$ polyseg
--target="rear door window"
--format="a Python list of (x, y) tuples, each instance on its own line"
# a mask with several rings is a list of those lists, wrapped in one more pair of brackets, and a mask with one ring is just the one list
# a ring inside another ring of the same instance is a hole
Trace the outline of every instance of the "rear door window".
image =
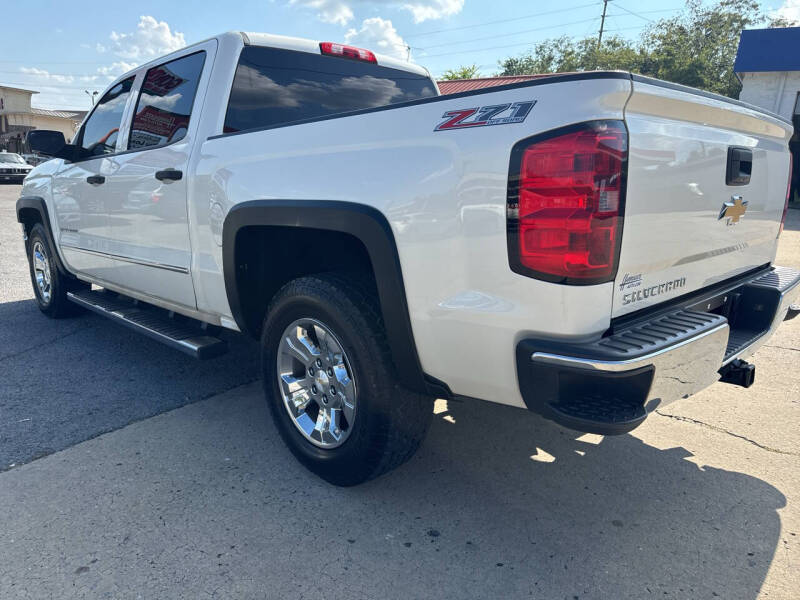
[(185, 137), (187, 130), (198, 85), (203, 69), (206, 52), (198, 52), (149, 69), (143, 82), (132, 122), (128, 145), (128, 149), (140, 149), (156, 147), (176, 142)]
[(227, 133), (272, 126), (339, 113), (376, 107), (434, 96), (436, 91), (430, 78), (409, 72), (350, 59), (282, 49), (248, 46), (243, 49), (234, 78), (223, 131)]

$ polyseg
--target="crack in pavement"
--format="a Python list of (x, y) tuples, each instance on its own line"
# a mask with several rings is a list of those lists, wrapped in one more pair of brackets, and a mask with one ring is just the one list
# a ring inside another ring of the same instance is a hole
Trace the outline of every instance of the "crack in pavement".
[(72, 331), (55, 337), (16, 352), (0, 356), (0, 362), (16, 357), (48, 345), (92, 328), (89, 324), (88, 326), (80, 327)]
[(764, 347), (769, 348), (773, 348), (787, 350), (793, 351), (800, 352), (800, 348), (786, 347), (785, 346), (773, 345), (765, 344)]
[(730, 431), (724, 428), (706, 423), (702, 421), (688, 417), (672, 414), (662, 412), (658, 410), (653, 411), (661, 416), (689, 423), (696, 424), (714, 431), (729, 435), (736, 438), (743, 440), (763, 450), (778, 454), (798, 457), (800, 453), (787, 451), (767, 446), (747, 437)]

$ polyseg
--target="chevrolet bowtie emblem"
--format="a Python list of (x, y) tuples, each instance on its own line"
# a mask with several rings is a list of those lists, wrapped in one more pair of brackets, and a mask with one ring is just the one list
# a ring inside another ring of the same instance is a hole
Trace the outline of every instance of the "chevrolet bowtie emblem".
[(720, 220), (727, 217), (727, 224), (732, 225), (738, 223), (740, 219), (747, 211), (748, 201), (744, 201), (741, 196), (735, 195), (737, 196), (732, 196), (731, 201), (724, 202), (718, 218)]

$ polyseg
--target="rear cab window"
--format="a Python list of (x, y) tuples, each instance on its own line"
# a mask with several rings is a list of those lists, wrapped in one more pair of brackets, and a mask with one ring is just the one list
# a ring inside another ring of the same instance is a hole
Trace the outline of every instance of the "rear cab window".
[(355, 60), (297, 51), (247, 45), (242, 51), (233, 82), (224, 125), (224, 133), (231, 133), (286, 124), (298, 121), (436, 96), (434, 84), (429, 77), (415, 73)]

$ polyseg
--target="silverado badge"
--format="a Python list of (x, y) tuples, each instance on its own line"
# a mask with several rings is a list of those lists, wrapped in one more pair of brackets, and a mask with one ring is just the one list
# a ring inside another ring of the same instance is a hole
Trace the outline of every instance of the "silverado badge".
[(730, 201), (724, 202), (718, 218), (720, 220), (724, 218), (727, 219), (726, 224), (730, 226), (738, 223), (741, 217), (745, 214), (748, 205), (748, 201), (743, 201), (742, 196), (736, 195), (732, 196)]

